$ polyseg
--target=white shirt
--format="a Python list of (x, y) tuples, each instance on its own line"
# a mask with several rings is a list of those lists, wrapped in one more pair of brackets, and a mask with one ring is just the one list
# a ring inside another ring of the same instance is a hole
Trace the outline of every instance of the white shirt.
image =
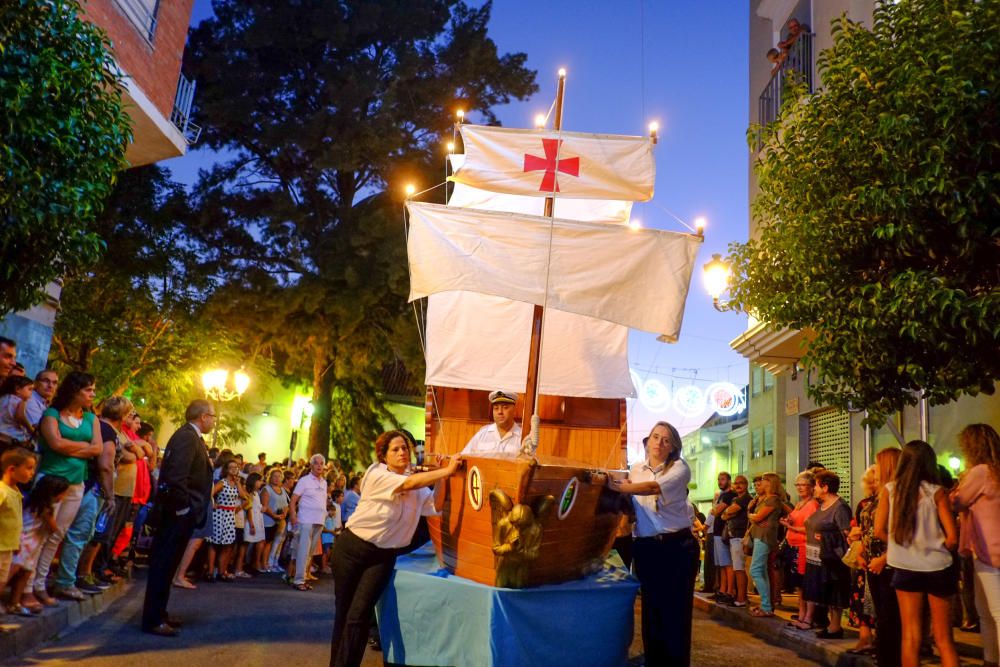
[(31, 395), (28, 399), (25, 410), (28, 421), (32, 424), (37, 427), (41, 420), (42, 415), (48, 406), (48, 402), (39, 394), (34, 389)]
[(920, 485), (914, 532), (910, 543), (904, 546), (897, 543), (893, 537), (892, 515), (895, 482), (888, 482), (885, 487), (888, 493), (890, 514), (887, 545), (887, 563), (894, 568), (924, 572), (932, 572), (946, 569), (952, 565), (952, 555), (945, 546), (945, 534), (939, 522), (936, 503), (934, 497), (940, 486), (924, 481)]
[(407, 546), (412, 539), (421, 515), (428, 516), (437, 514), (433, 502), (433, 490), (427, 487), (396, 493), (397, 489), (406, 481), (407, 476), (393, 472), (383, 463), (378, 463), (370, 467), (363, 478), (360, 502), (345, 526), (356, 536), (381, 548), (390, 549)]
[(520, 452), (522, 438), (521, 426), (515, 422), (512, 428), (501, 439), (497, 425), (493, 423), (483, 427), (472, 437), (461, 453), (465, 454), (486, 453), (496, 453), (516, 455)]
[(298, 480), (292, 494), (300, 497), (296, 510), (296, 518), (299, 524), (323, 524), (327, 515), (327, 481), (310, 473)]
[(655, 481), (660, 485), (660, 493), (651, 495), (633, 495), (632, 500), (636, 512), (635, 537), (651, 537), (661, 533), (671, 533), (683, 530), (690, 531), (692, 526), (690, 505), (687, 500), (689, 483), (691, 476), (688, 464), (682, 459), (678, 459), (667, 469), (665, 464), (652, 469), (647, 461), (635, 464), (630, 468), (629, 482), (636, 483)]

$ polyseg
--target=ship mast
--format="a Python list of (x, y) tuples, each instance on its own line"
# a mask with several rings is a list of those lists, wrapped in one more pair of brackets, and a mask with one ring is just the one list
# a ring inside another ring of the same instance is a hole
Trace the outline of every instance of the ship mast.
[[(542, 332), (544, 317), (544, 306), (534, 305), (532, 323), (524, 406), (524, 415), (522, 423), (522, 436), (528, 436), (531, 432), (531, 422), (533, 415), (538, 412), (538, 386)], [(566, 73), (565, 69), (560, 69), (557, 87), (557, 93), (554, 108), (554, 120), (553, 129), (558, 132), (562, 130), (562, 120)], [(554, 193), (546, 197), (544, 203), (544, 217), (554, 218)], [(558, 166), (558, 148), (555, 159)], [(556, 169), (556, 182), (558, 182), (558, 169)]]

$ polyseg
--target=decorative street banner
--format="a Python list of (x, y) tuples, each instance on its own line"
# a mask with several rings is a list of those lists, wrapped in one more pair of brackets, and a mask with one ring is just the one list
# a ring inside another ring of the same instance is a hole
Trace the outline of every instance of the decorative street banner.
[(461, 129), (465, 153), (465, 163), (450, 179), (454, 181), (493, 192), (540, 197), (556, 195), (582, 199), (645, 201), (652, 199), (655, 177), (651, 138), (616, 135), (608, 135), (463, 125)]

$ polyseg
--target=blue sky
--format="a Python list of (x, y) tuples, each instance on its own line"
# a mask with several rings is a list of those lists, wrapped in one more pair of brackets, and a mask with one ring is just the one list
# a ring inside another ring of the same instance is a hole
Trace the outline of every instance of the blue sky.
[[(502, 52), (527, 52), (528, 66), (538, 71), (539, 93), (531, 100), (498, 108), (499, 119), (507, 127), (531, 127), (534, 116), (547, 110), (554, 96), (557, 69), (568, 69), (564, 129), (575, 131), (643, 135), (651, 119), (660, 122), (660, 141), (656, 149), (657, 171), (656, 195), (652, 202), (636, 205), (632, 214), (646, 226), (683, 231), (670, 212), (688, 222), (705, 215), (709, 224), (689, 295), (680, 343), (669, 345), (658, 343), (652, 336), (633, 332), (630, 341), (630, 363), (642, 380), (659, 380), (668, 391), (692, 383), (704, 390), (712, 381), (747, 382), (748, 363), (727, 345), (746, 328), (746, 317), (715, 312), (701, 282), (701, 266), (730, 243), (747, 238), (747, 175), (748, 153), (745, 136), (748, 119), (748, 11), (743, 3), (721, 0), (682, 2), (671, 0), (495, 0), (489, 32)], [(639, 408), (631, 410), (630, 436), (641, 439), (651, 421), (667, 418), (684, 433), (697, 427), (710, 413), (686, 417), (670, 409), (659, 413)], [(179, 180), (188, 182), (214, 158), (210, 152), (194, 149), (186, 156), (165, 163)], [(194, 24), (211, 14), (210, 0), (196, 0), (192, 20)]]

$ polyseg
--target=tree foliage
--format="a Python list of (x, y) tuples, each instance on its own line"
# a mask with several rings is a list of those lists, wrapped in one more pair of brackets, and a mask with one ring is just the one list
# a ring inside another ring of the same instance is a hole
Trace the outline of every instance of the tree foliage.
[(761, 189), (751, 208), (758, 230), (750, 242), (731, 246), (734, 303), (774, 326), (815, 331), (802, 362), (817, 371), (808, 392), (816, 400), (843, 408), (866, 408), (874, 424), (923, 395), (933, 403), (948, 402), (963, 394), (991, 393), (1000, 371), (1000, 5), (996, 0), (910, 0), (877, 3), (871, 29), (842, 18), (833, 24), (834, 46), (818, 56), (823, 87), (813, 95), (794, 85), (777, 122), (768, 128), (750, 128), (751, 137), (762, 131), (765, 143), (754, 164)]
[(124, 151), (130, 136), (129, 121), (122, 107), (122, 76), (110, 53), (110, 45), (103, 31), (81, 18), (82, 10), (77, 0), (10, 0), (0, 4), (0, 315), (29, 307), (43, 300), (45, 284), (98, 258), (103, 244), (91, 227), (119, 172), (125, 166)]
[[(109, 246), (99, 261), (85, 269), (76, 269), (65, 276), (60, 310), (55, 323), (50, 361), (58, 371), (82, 370), (95, 374), (100, 395), (125, 394), (146, 408), (143, 417), (156, 423), (161, 412), (179, 424), (188, 401), (202, 395), (198, 377), (208, 364), (227, 363), (235, 368), (250, 358), (256, 381), (267, 381), (270, 363), (266, 358), (258, 359), (243, 346), (239, 333), (219, 326), (205, 317), (205, 299), (214, 286), (198, 262), (202, 251), (188, 233), (186, 224), (192, 214), (184, 188), (170, 181), (162, 166), (146, 166), (124, 172), (93, 229)], [(219, 426), (232, 426), (229, 441), (245, 431), (246, 422), (238, 419), (238, 409), (227, 408), (227, 421)]]
[(214, 0), (214, 16), (192, 31), (189, 51), (190, 70), (199, 81), (199, 114), (205, 121), (204, 144), (232, 157), (202, 177), (196, 191), (202, 240), (215, 252), (208, 261), (228, 283), (214, 302), (220, 321), (244, 321), (273, 353), (277, 370), (287, 378), (312, 382), (314, 410), (309, 451), (328, 453), (332, 437), (337, 456), (346, 459), (366, 449), (388, 414), (379, 395), (381, 368), (418, 347), (406, 302), (407, 276), (400, 203), (383, 190), (405, 178), (440, 172), (441, 141), (458, 106), (495, 122), (491, 107), (535, 92), (534, 73), (524, 68), (524, 54), (500, 55), (487, 33), (490, 4), (474, 9), (457, 0), (355, 0), (335, 4), (313, 0), (291, 3), (258, 0)]

